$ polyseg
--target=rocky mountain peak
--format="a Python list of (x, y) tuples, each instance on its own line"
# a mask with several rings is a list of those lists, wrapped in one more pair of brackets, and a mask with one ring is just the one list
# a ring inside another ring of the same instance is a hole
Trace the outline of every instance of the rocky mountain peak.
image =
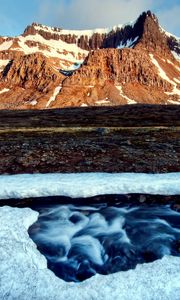
[(156, 52), (157, 54), (161, 54), (165, 56), (166, 57), (172, 57), (172, 55), (168, 46), (167, 39), (167, 38), (164, 33), (161, 29), (157, 18), (151, 11), (148, 11), (141, 14), (134, 27), (134, 31), (138, 31), (139, 35), (139, 37), (138, 41), (135, 46), (136, 48), (141, 49), (143, 48), (151, 52)]
[(149, 10), (149, 11), (142, 13), (135, 22), (131, 22), (124, 25), (118, 25), (111, 28), (98, 29), (92, 30), (65, 30), (61, 28), (44, 26), (43, 24), (33, 23), (24, 30), (23, 36), (28, 38), (28, 35), (33, 35), (38, 34), (46, 40), (54, 40), (58, 41), (60, 40), (68, 44), (76, 44), (76, 46), (82, 49), (87, 51), (104, 48), (132, 48), (136, 47), (145, 49), (152, 52), (157, 52), (167, 57), (171, 56), (170, 50), (177, 49), (177, 40), (169, 39), (162, 30), (157, 19), (156, 15)]
[(33, 23), (26, 28), (23, 34), (14, 38), (0, 37), (0, 108), (14, 109), (28, 108), (32, 109), (52, 108), (72, 106), (87, 106), (133, 104), (138, 103), (149, 103), (180, 104), (180, 63), (172, 56), (180, 54), (180, 40), (167, 32), (160, 27), (157, 17), (150, 11), (142, 13), (136, 21), (108, 28), (89, 30), (69, 30)]
[(50, 27), (34, 22), (32, 24), (27, 26), (24, 31), (22, 35), (23, 36), (25, 37), (29, 35), (34, 35), (38, 33), (39, 34), (43, 37), (48, 40), (49, 39), (59, 40), (60, 39), (60, 35), (59, 35), (62, 29), (63, 28), (54, 27)]

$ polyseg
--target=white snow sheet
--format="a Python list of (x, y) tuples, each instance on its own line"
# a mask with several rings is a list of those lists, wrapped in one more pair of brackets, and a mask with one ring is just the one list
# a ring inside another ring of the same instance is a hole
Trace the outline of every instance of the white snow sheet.
[(0, 69), (4, 69), (4, 68), (10, 61), (11, 60), (0, 59)]
[(53, 102), (54, 102), (62, 87), (61, 85), (59, 86), (57, 86), (54, 91), (52, 96), (50, 98), (46, 105), (46, 108), (50, 106), (49, 105)]
[[(76, 61), (75, 55), (76, 57), (80, 54), (88, 55), (88, 51), (84, 50), (83, 50), (76, 45), (74, 44), (69, 44), (60, 40), (57, 41), (52, 39), (48, 40), (44, 39), (41, 35), (37, 34), (35, 35), (29, 35), (25, 37), (21, 36), (18, 37), (19, 40), (18, 43), (20, 47), (19, 50), (23, 49), (21, 50), (23, 50), (25, 54), (29, 54), (37, 52), (42, 52), (45, 56), (50, 57), (58, 57), (62, 59), (72, 59), (75, 63)], [(33, 41), (39, 43), (44, 44), (49, 48), (46, 50), (40, 50), (38, 45), (35, 47), (30, 47), (25, 43), (28, 41)], [(69, 51), (69, 53), (65, 54), (64, 55), (63, 51)], [(14, 50), (18, 50), (17, 48), (12, 49)]]
[(28, 208), (23, 209), (7, 207), (1, 207), (0, 212), (1, 227), (0, 234), (0, 299), (9, 300), (29, 300), (33, 299), (40, 300), (110, 300), (161, 300), (179, 300), (180, 290), (180, 258), (170, 256), (166, 256), (162, 259), (149, 264), (138, 265), (135, 270), (130, 270), (126, 272), (120, 272), (106, 276), (101, 275), (97, 275), (88, 280), (81, 283), (67, 283), (56, 277), (47, 267), (46, 259), (40, 254), (32, 240), (29, 237), (27, 230), (30, 225), (36, 221), (38, 214)]
[(4, 51), (7, 50), (12, 46), (13, 42), (12, 40), (6, 40), (8, 41), (5, 40), (0, 46), (0, 51)]
[(132, 39), (128, 39), (125, 43), (121, 42), (120, 45), (119, 44), (117, 48), (119, 49), (128, 48), (132, 48), (137, 40), (138, 40), (139, 36), (135, 37), (137, 38)]
[(3, 90), (0, 90), (0, 94), (2, 94), (7, 92), (11, 89), (4, 88)]
[(46, 174), (32, 174), (10, 175), (0, 175), (0, 199), (37, 197), (46, 196), (53, 196), (57, 195), (68, 196), (73, 198), (80, 197), (89, 197), (97, 195), (108, 194), (146, 193), (153, 194), (171, 195), (180, 194), (180, 172), (176, 173), (154, 174), (132, 173), (82, 173), (64, 174), (60, 173)]

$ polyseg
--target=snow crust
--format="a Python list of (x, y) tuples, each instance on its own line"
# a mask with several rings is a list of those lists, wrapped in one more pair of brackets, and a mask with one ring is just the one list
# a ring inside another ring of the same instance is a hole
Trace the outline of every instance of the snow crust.
[(173, 33), (170, 33), (164, 29), (164, 28), (159, 25), (160, 30), (165, 33), (166, 36), (175, 38), (176, 40), (180, 41), (180, 37), (176, 37), (178, 36), (171, 34)]
[(37, 197), (46, 196), (53, 196), (57, 195), (68, 196), (73, 198), (80, 197), (89, 197), (97, 195), (108, 194), (146, 193), (153, 194), (171, 195), (180, 194), (180, 172), (175, 173), (155, 174), (133, 173), (80, 173), (64, 174), (60, 173), (44, 174), (31, 174), (9, 175), (0, 175), (0, 199)]
[[(78, 63), (80, 64), (83, 62), (83, 58), (84, 58), (88, 55), (88, 51), (84, 50), (80, 48), (75, 44), (69, 44), (60, 40), (52, 40), (54, 39), (47, 40), (40, 35), (41, 34), (36, 33), (35, 35), (21, 36), (18, 37), (18, 43), (19, 47), (11, 49), (14, 51), (23, 51), (25, 55), (31, 54), (39, 52), (46, 56), (47, 57), (54, 58), (58, 58), (61, 60), (60, 64), (61, 68), (63, 65), (63, 61), (68, 62), (74, 66), (74, 65)], [(36, 46), (32, 46), (30, 48), (27, 44), (28, 40), (30, 42), (34, 41)], [(40, 45), (45, 45), (47, 49), (42, 49)]]
[(46, 108), (49, 107), (50, 104), (54, 101), (55, 101), (56, 98), (60, 91), (62, 87), (61, 85), (59, 86), (57, 86), (54, 91), (52, 96), (50, 98), (46, 105)]
[(111, 102), (107, 99), (104, 99), (96, 101), (96, 104), (101, 105), (105, 104), (109, 104)]
[(12, 45), (13, 43), (13, 41), (11, 40), (7, 41), (4, 41), (0, 46), (0, 51), (8, 50)]
[(180, 258), (170, 256), (166, 256), (162, 259), (148, 264), (138, 265), (135, 270), (130, 270), (126, 272), (120, 272), (105, 276), (101, 275), (97, 275), (81, 283), (67, 283), (56, 277), (47, 267), (46, 259), (40, 254), (32, 240), (29, 237), (27, 230), (30, 225), (35, 222), (38, 216), (37, 212), (35, 212), (28, 208), (23, 209), (7, 207), (1, 207), (0, 212), (1, 227), (0, 234), (0, 299), (9, 300), (13, 300), (17, 299), (24, 300), (29, 300), (33, 299), (40, 300), (69, 300), (73, 299), (80, 300), (127, 300), (131, 299), (136, 300), (179, 300), (180, 290)]
[(3, 69), (10, 61), (11, 60), (0, 59), (0, 69)]
[[(180, 43), (180, 37), (175, 36), (177, 35), (173, 35), (173, 34), (168, 32), (159, 25), (160, 30), (168, 37), (171, 37), (172, 39), (172, 37), (176, 40), (179, 45)], [(180, 60), (180, 56), (177, 52), (173, 51), (171, 51), (171, 52), (175, 59)]]
[(37, 103), (37, 100), (33, 100), (29, 103), (33, 106), (37, 105), (38, 101)]
[(169, 103), (177, 105), (180, 105), (180, 102), (178, 101), (172, 100), (168, 100)]
[(10, 89), (6, 88), (5, 88), (1, 90), (0, 89), (0, 94), (8, 92)]
[(138, 40), (139, 37), (138, 36), (134, 39), (128, 39), (125, 43), (121, 42), (119, 46), (116, 48), (120, 49), (127, 48), (132, 48), (137, 40)]
[(170, 80), (168, 76), (167, 76), (165, 72), (160, 66), (158, 62), (154, 57), (153, 54), (150, 54), (150, 57), (153, 64), (158, 68), (159, 74), (161, 77), (162, 78), (170, 83), (174, 85), (175, 84), (174, 81)]
[[(25, 42), (30, 41), (38, 42), (46, 45), (46, 46), (50, 47), (49, 51), (47, 50), (43, 50), (39, 51), (49, 56), (53, 57), (53, 56), (57, 57), (61, 55), (61, 57), (64, 56), (64, 58), (66, 58), (73, 55), (72, 53), (64, 54), (63, 54), (63, 50), (69, 51), (70, 52), (74, 52), (75, 54), (82, 53), (86, 54), (89, 52), (87, 51), (82, 49), (77, 46), (78, 45), (73, 44), (69, 44), (61, 40), (55, 40), (53, 39), (47, 40), (40, 35), (38, 34), (34, 35), (29, 35), (25, 37), (21, 36), (19, 38), (19, 44), (25, 53), (28, 54), (33, 53), (30, 51), (37, 51), (37, 48), (39, 49), (39, 47), (29, 47)], [(61, 51), (62, 53), (58, 53), (58, 51)]]
[(180, 55), (177, 55), (179, 54), (174, 51), (171, 51), (171, 52), (173, 55), (175, 59), (179, 61), (180, 59)]

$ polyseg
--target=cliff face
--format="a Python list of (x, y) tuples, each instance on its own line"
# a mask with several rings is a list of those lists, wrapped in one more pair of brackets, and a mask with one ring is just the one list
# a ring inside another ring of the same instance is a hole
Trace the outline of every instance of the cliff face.
[(123, 26), (117, 26), (111, 29), (102, 29), (82, 31), (70, 31), (57, 28), (52, 28), (34, 23), (26, 28), (22, 36), (14, 38), (6, 38), (0, 37), (0, 108), (29, 108), (33, 109), (72, 106), (90, 106), (144, 103), (153, 103), (180, 104), (180, 93), (179, 89), (180, 81), (180, 62), (174, 58), (173, 53), (177, 57), (180, 52), (179, 40), (161, 28), (155, 15), (148, 11), (140, 16), (136, 22), (127, 24)]
[[(151, 57), (148, 52), (136, 49), (103, 49), (101, 50), (96, 50), (91, 52), (81, 68), (64, 81), (61, 93), (57, 96), (56, 101), (52, 103), (52, 107), (65, 106), (76, 106), (77, 104), (84, 106), (96, 105), (101, 104), (107, 105), (132, 104), (136, 102), (139, 103), (167, 103), (168, 95), (164, 93), (170, 93), (173, 87), (170, 81), (163, 79), (157, 71), (157, 67), (154, 65), (153, 60), (160, 64), (165, 68), (166, 64), (159, 56), (155, 55)], [(176, 76), (178, 76), (178, 72), (176, 72)]]
[(61, 83), (64, 78), (65, 77), (52, 67), (50, 61), (45, 57), (41, 54), (37, 53), (18, 57), (14, 60), (10, 61), (1, 74), (1, 84), (0, 86), (2, 90), (7, 91), (1, 94), (1, 99), (0, 108), (7, 108), (12, 109), (17, 107), (20, 108), (32, 108), (38, 105), (41, 106), (45, 106), (51, 95), (56, 86), (61, 84)]

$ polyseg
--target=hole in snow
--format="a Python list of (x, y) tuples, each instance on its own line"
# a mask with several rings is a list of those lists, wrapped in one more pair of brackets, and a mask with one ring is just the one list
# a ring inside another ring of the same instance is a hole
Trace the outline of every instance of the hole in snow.
[(134, 205), (128, 205), (124, 206), (120, 205), (99, 204), (88, 206), (60, 205), (51, 205), (35, 207), (40, 213), (37, 222), (29, 228), (29, 235), (37, 245), (38, 249), (47, 259), (49, 268), (59, 277), (66, 281), (82, 281), (98, 273), (106, 275), (108, 274), (135, 268), (137, 264), (141, 264), (145, 262), (151, 262), (166, 255), (170, 255), (180, 256), (180, 213), (171, 209), (168, 205), (150, 205), (144, 204), (140, 206)]

